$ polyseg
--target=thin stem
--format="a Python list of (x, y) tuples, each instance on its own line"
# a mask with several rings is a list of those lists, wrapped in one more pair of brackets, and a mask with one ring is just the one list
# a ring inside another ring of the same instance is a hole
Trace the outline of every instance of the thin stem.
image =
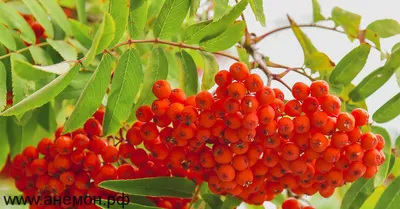
[(277, 76), (273, 76), (273, 80), (275, 80), (279, 82), (284, 85), (287, 89), (291, 91), (291, 87), (279, 77)]
[[(23, 52), (29, 50), (29, 48), (30, 46), (23, 48), (10, 53), (6, 54), (2, 56), (0, 56), (0, 60), (11, 56), (13, 53), (18, 54)], [(33, 46), (41, 47), (43, 46), (50, 45), (46, 42), (42, 42), (44, 43), (34, 44), (36, 45), (30, 45)]]
[[(287, 29), (291, 29), (291, 26), (283, 26), (285, 27), (281, 27), (268, 32), (260, 36), (259, 36), (253, 40), (254, 43), (258, 43), (259, 42), (265, 38), (273, 34)], [(313, 24), (301, 24), (297, 26), (305, 28), (309, 27), (314, 28), (319, 28), (334, 31), (340, 33), (345, 34), (345, 32), (339, 30), (334, 27), (329, 27), (321, 25)]]
[(196, 188), (195, 193), (192, 198), (190, 203), (189, 204), (188, 209), (191, 209), (195, 202), (196, 202), (200, 192), (202, 185), (203, 184), (199, 184)]
[[(179, 43), (163, 40), (156, 39), (142, 40), (130, 40), (132, 39), (125, 41), (115, 45), (113, 49), (126, 45), (135, 44), (146, 43), (150, 43), (163, 44), (177, 47), (181, 48), (185, 48), (190, 49), (202, 51), (208, 51), (201, 47), (189, 45), (184, 43)], [(212, 52), (213, 54), (223, 56), (232, 59), (236, 61), (239, 61), (239, 58), (223, 52)]]

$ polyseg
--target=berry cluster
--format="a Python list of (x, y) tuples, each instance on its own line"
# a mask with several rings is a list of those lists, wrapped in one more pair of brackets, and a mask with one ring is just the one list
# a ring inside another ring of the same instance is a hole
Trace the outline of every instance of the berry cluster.
[(136, 146), (142, 143), (153, 157), (163, 161), (171, 169), (185, 169), (197, 175), (188, 177), (197, 181), (207, 181), (211, 192), (224, 195), (229, 194), (253, 204), (260, 204), (266, 200), (270, 200), (285, 189), (289, 189), (294, 193), (311, 195), (318, 192), (324, 197), (330, 197), (336, 188), (348, 182), (352, 182), (361, 177), (370, 178), (377, 172), (377, 167), (384, 162), (385, 157), (382, 151), (384, 140), (380, 134), (362, 133), (359, 127), (367, 125), (369, 116), (365, 110), (357, 108), (350, 113), (341, 112), (341, 100), (337, 97), (329, 94), (329, 85), (324, 81), (315, 81), (309, 86), (300, 82), (294, 84), (292, 91), (294, 99), (286, 102), (282, 91), (265, 86), (260, 76), (256, 74), (251, 74), (245, 63), (237, 62), (230, 66), (229, 71), (223, 70), (216, 74), (215, 79), (218, 86), (215, 97), (206, 90), (194, 96), (186, 97), (181, 89), (172, 89), (169, 83), (163, 80), (157, 81), (153, 87), (153, 93), (158, 99), (153, 102), (151, 106), (144, 105), (135, 112), (138, 120), (128, 132), (127, 139), (129, 143)]
[[(41, 43), (41, 39), (46, 39), (47, 37), (47, 35), (45, 33), (45, 31), (41, 24), (35, 20), (34, 16), (25, 14), (21, 14), (23, 17), (27, 22), (34, 32), (36, 37), (36, 44), (37, 44)], [(31, 44), (25, 43), (28, 46)]]
[[(61, 135), (63, 129), (59, 128), (55, 135), (55, 141), (45, 138), (40, 141), (37, 147), (31, 146), (26, 147), (21, 154), (14, 157), (10, 171), (10, 176), (15, 179), (15, 184), (25, 197), (43, 196), (54, 196), (58, 197), (69, 196), (81, 197), (79, 196), (103, 197), (106, 199), (110, 196), (116, 196), (119, 194), (98, 187), (99, 183), (106, 180), (125, 179), (131, 179), (161, 176), (171, 176), (171, 172), (160, 161), (151, 159), (144, 150), (139, 148), (135, 149), (133, 145), (126, 142), (121, 142), (116, 147), (108, 141), (100, 137), (102, 134), (102, 124), (98, 121), (103, 121), (104, 114), (104, 110), (99, 110), (85, 123), (84, 128), (75, 131), (71, 134)], [(149, 197), (156, 205), (166, 208), (174, 208), (178, 209), (186, 207), (190, 200), (186, 199), (166, 198), (159, 198)], [(91, 205), (74, 205), (61, 205), (53, 206), (31, 205), (30, 208), (100, 208), (93, 204)], [(128, 163), (127, 159), (133, 162), (133, 164)], [(121, 165), (116, 167), (115, 162)]]

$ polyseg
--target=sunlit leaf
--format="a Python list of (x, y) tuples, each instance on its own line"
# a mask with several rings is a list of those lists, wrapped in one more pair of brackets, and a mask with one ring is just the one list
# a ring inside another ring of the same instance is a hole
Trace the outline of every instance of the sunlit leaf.
[(313, 22), (315, 23), (319, 21), (327, 19), (321, 14), (321, 10), (320, 5), (318, 1), (319, 0), (312, 0), (313, 10)]
[(76, 7), (78, 19), (80, 23), (85, 24), (87, 23), (87, 16), (86, 7), (85, 3), (86, 5), (86, 0), (76, 0)]
[(382, 193), (381, 197), (377, 203), (375, 207), (375, 209), (396, 209), (398, 208), (398, 204), (400, 201), (400, 177), (398, 177), (394, 179), (384, 192)]
[(0, 117), (0, 142), (2, 146), (0, 146), (0, 169), (4, 170), (3, 169), (3, 168), (6, 164), (8, 155), (10, 151), (9, 141), (7, 129), (7, 117)]
[(180, 88), (185, 91), (186, 95), (188, 96), (195, 95), (198, 91), (198, 75), (196, 65), (194, 62), (193, 58), (184, 50), (180, 51), (182, 52), (178, 52), (177, 51), (176, 56), (179, 60), (179, 64), (180, 80)]
[(156, 20), (153, 31), (156, 38), (164, 39), (168, 39), (170, 38), (179, 31), (182, 24), (189, 10), (191, 1), (189, 0), (166, 0)]
[(7, 73), (4, 65), (1, 61), (0, 64), (0, 110), (1, 112), (4, 108), (6, 104), (7, 100)]
[(71, 35), (71, 30), (70, 25), (68, 21), (67, 17), (60, 5), (58, 4), (56, 0), (38, 0), (45, 9), (50, 16), (57, 24), (67, 35)]
[(104, 54), (102, 60), (93, 74), (91, 78), (88, 82), (86, 86), (78, 100), (73, 111), (64, 126), (64, 133), (69, 133), (80, 127), (82, 127), (86, 120), (91, 117), (93, 113), (95, 113), (97, 109), (101, 104), (101, 103), (109, 85), (111, 78), (111, 74), (113, 62), (113, 57), (109, 54)]
[(0, 24), (0, 35), (1, 33), (0, 39), (0, 43), (4, 45), (5, 47), (14, 51), (16, 50), (16, 43), (14, 39), (11, 31), (7, 28), (4, 25)]
[(292, 19), (288, 16), (289, 21), (292, 29), (300, 44), (303, 50), (304, 56), (304, 60), (308, 60), (307, 59), (312, 53), (319, 52), (311, 42), (310, 40)]
[(334, 69), (335, 65), (335, 63), (333, 63), (327, 55), (321, 52), (314, 52), (310, 54), (305, 61), (305, 66), (309, 68), (314, 71), (324, 72), (325, 71), (330, 71)]
[(77, 58), (77, 53), (76, 49), (64, 41), (58, 40), (46, 39), (47, 42), (60, 54), (63, 59), (69, 61), (76, 60)]
[(77, 21), (73, 19), (69, 19), (71, 26), (72, 33), (75, 39), (79, 41), (83, 46), (89, 49), (92, 43), (92, 39), (93, 33), (92, 29), (86, 25)]
[(190, 12), (190, 16), (192, 16), (196, 15), (197, 11), (200, 6), (200, 4), (201, 0), (191, 0)]
[(336, 24), (340, 25), (343, 28), (349, 39), (353, 41), (354, 39), (358, 37), (359, 29), (361, 20), (361, 16), (357, 14), (341, 9), (343, 8), (336, 7), (334, 8), (333, 8), (331, 16), (332, 16), (332, 20), (334, 20)]
[(382, 194), (385, 190), (385, 188), (384, 186), (380, 186), (375, 189), (375, 190), (368, 198), (361, 207), (360, 209), (374, 209), (374, 208)]
[(266, 26), (266, 19), (264, 11), (263, 0), (249, 0), (249, 3), (255, 16), (257, 21), (260, 22), (262, 26)]
[(387, 38), (395, 35), (400, 34), (400, 25), (398, 21), (391, 19), (385, 19), (381, 20), (377, 20), (371, 23), (367, 26), (367, 29), (372, 31), (376, 33), (380, 38)]
[(217, 19), (218, 19), (224, 15), (229, 8), (229, 0), (213, 0), (215, 5), (214, 6), (214, 18)]
[(353, 183), (347, 191), (342, 201), (340, 209), (353, 209), (360, 208), (363, 204), (374, 191), (375, 187), (374, 186), (374, 178), (369, 179), (361, 178), (354, 183)]
[(146, 0), (130, 0), (129, 25), (128, 23), (131, 39), (134, 39), (140, 37), (143, 33), (146, 23), (148, 11), (148, 1)]
[(40, 47), (38, 47), (33, 45), (29, 47), (30, 54), (31, 54), (34, 61), (36, 65), (52, 65), (53, 63), (53, 61), (51, 57), (48, 52), (47, 52), (43, 49)]

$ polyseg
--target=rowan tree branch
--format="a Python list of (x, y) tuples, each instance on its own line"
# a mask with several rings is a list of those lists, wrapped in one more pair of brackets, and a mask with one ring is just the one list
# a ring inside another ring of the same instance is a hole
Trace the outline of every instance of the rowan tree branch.
[[(11, 56), (14, 52), (14, 54), (18, 54), (26, 51), (30, 49), (29, 48), (30, 46), (26, 46), (28, 47), (22, 48), (20, 49), (9, 53), (2, 56), (0, 56), (0, 60)], [(35, 46), (40, 47), (45, 46), (50, 44), (46, 42), (41, 43), (32, 45), (31, 46)]]

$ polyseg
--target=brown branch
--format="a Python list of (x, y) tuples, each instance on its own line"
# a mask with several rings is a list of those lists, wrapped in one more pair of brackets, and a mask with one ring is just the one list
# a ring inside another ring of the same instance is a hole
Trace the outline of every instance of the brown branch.
[[(0, 60), (11, 56), (13, 53), (18, 54), (23, 52), (29, 50), (29, 48), (30, 46), (27, 46), (27, 47), (20, 49), (10, 53), (6, 54), (2, 56), (0, 56)], [(37, 44), (33, 45), (30, 45), (32, 46), (42, 47), (43, 46), (49, 45), (49, 43), (45, 42)]]
[[(208, 51), (201, 47), (189, 45), (184, 43), (180, 43), (163, 40), (155, 39), (151, 39), (147, 40), (129, 40), (122, 42), (118, 44), (113, 47), (113, 50), (119, 47), (126, 45), (134, 44), (147, 43), (163, 44), (177, 47), (182, 48), (197, 50), (202, 51)], [(239, 61), (239, 58), (223, 52), (212, 52), (213, 54), (223, 56), (231, 59), (237, 61)]]
[[(285, 27), (278, 28), (268, 32), (262, 35), (257, 37), (258, 38), (253, 39), (253, 43), (257, 43), (259, 42), (265, 38), (273, 34), (284, 30), (291, 29), (291, 26), (283, 26)], [(345, 32), (339, 30), (334, 27), (329, 27), (321, 25), (313, 24), (301, 24), (297, 26), (299, 27), (306, 28), (308, 27), (313, 28), (319, 28), (334, 31), (340, 33), (345, 34)]]

